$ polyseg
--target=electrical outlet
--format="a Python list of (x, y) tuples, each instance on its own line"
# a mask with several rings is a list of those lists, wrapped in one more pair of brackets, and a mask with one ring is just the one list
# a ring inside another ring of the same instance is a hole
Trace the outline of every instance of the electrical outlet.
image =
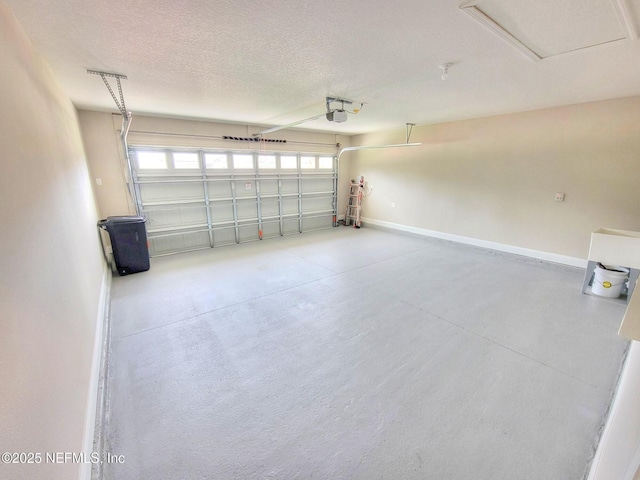
[(101, 186), (102, 184), (102, 179), (100, 178), (95, 178), (95, 182), (97, 186)]
[(555, 192), (555, 200), (556, 202), (560, 202), (564, 201), (565, 194), (561, 192), (557, 192), (556, 194)]
[(396, 208), (396, 203), (394, 202), (391, 203), (391, 208)]

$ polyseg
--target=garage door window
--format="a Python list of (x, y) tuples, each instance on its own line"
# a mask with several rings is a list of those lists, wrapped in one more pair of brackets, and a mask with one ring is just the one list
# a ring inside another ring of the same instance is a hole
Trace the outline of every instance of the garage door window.
[(227, 154), (205, 153), (205, 164), (207, 169), (227, 169), (228, 167), (227, 158)]
[(197, 152), (173, 152), (173, 164), (175, 169), (199, 169), (199, 156)]
[(253, 156), (244, 154), (233, 154), (233, 163), (234, 169), (253, 169)]
[(260, 169), (275, 169), (276, 167), (276, 156), (274, 155), (259, 155), (258, 158), (258, 165)]
[(316, 160), (316, 156), (302, 156), (300, 159), (302, 169), (315, 169)]
[(297, 156), (283, 155), (280, 158), (280, 167), (283, 169), (297, 169)]
[(136, 155), (138, 168), (142, 170), (162, 169), (166, 169), (167, 167), (166, 155), (164, 151), (139, 151)]
[(319, 166), (318, 164), (319, 169), (333, 169), (333, 157), (321, 156), (318, 160), (319, 164)]

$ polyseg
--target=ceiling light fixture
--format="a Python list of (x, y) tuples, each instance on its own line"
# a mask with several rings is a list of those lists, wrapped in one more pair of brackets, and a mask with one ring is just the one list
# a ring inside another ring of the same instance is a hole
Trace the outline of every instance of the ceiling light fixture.
[(439, 68), (443, 70), (442, 75), (441, 77), (443, 81), (447, 79), (449, 75), (449, 68), (454, 64), (450, 63), (446, 63), (439, 65)]

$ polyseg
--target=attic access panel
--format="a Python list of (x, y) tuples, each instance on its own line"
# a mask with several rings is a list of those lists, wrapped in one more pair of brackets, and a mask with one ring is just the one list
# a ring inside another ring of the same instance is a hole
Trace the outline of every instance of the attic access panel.
[(537, 60), (633, 37), (632, 26), (624, 0), (474, 0), (463, 3), (460, 8), (475, 19), (510, 43), (530, 58)]

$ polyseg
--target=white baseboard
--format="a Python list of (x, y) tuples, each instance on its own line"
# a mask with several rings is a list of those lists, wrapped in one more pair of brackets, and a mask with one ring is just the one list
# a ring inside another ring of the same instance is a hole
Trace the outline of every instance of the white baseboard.
[(362, 221), (365, 226), (370, 225), (409, 233), (417, 235), (431, 237), (460, 243), (474, 246), (533, 258), (549, 262), (582, 268), (586, 268), (587, 264), (587, 260), (585, 259), (520, 247), (468, 237), (436, 231), (374, 219), (362, 217)]
[[(92, 361), (85, 416), (84, 433), (82, 451), (86, 459), (90, 459), (94, 449), (94, 442), (96, 421), (98, 412), (97, 404), (100, 387), (100, 380), (103, 351), (104, 329), (109, 311), (109, 305), (112, 274), (108, 264), (104, 263), (103, 275), (96, 321)], [(89, 461), (80, 465), (79, 480), (91, 480), (91, 475), (92, 465)]]

